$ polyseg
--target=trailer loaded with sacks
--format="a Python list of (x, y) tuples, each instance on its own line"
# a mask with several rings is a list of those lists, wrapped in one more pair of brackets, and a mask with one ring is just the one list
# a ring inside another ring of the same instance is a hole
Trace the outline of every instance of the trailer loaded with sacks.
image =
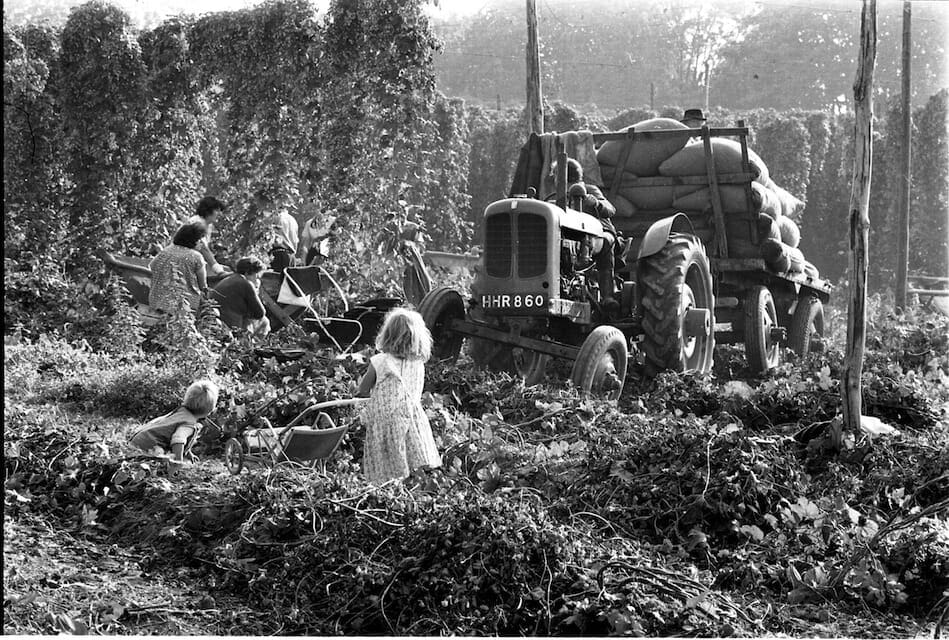
[[(443, 287), (427, 293), (419, 308), (435, 339), (437, 358), (455, 358), (467, 339), (474, 362), (485, 367), (510, 369), (530, 384), (542, 381), (551, 356), (574, 361), (571, 376), (577, 387), (597, 395), (616, 399), (623, 388), (631, 350), (640, 350), (647, 376), (663, 370), (709, 372), (715, 343), (744, 343), (750, 369), (762, 373), (778, 364), (782, 345), (801, 355), (820, 347), (824, 329), (823, 306), (833, 289), (799, 251), (800, 233), (794, 220), (804, 204), (775, 183), (764, 162), (747, 145), (748, 130), (740, 120), (733, 128), (689, 128), (674, 119), (654, 118), (617, 132), (531, 135), (521, 152), (510, 196), (487, 206), (483, 220), (483, 258), (467, 301), (458, 291)], [(575, 158), (583, 168), (585, 183), (599, 185), (617, 211), (612, 221), (619, 236), (611, 244), (609, 225), (583, 211), (584, 185), (567, 185), (567, 157)], [(600, 291), (596, 256), (613, 245), (616, 264), (611, 292)]]

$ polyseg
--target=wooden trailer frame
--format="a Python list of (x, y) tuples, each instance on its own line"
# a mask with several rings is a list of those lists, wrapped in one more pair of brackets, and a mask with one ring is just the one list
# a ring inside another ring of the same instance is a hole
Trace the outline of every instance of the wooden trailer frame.
[[(624, 131), (592, 134), (596, 145), (609, 141), (624, 142), (613, 179), (605, 185), (608, 199), (613, 199), (622, 187), (702, 185), (710, 189), (710, 213), (685, 213), (692, 224), (694, 233), (708, 248), (716, 305), (716, 342), (727, 344), (740, 343), (745, 339), (740, 330), (743, 298), (754, 287), (766, 287), (773, 294), (779, 325), (774, 332), (776, 342), (784, 341), (799, 299), (804, 296), (813, 296), (823, 304), (827, 303), (833, 286), (829, 281), (803, 273), (780, 273), (768, 268), (763, 258), (734, 257), (736, 242), (729, 238), (720, 189), (721, 185), (739, 185), (744, 187), (747, 206), (743, 212), (729, 214), (730, 226), (747, 225), (749, 244), (757, 246), (762, 242), (758, 229), (758, 212), (753, 205), (752, 183), (757, 176), (750, 163), (747, 141), (749, 130), (741, 119), (735, 127), (708, 127), (637, 132), (634, 127)], [(706, 172), (704, 176), (667, 176), (623, 178), (623, 172), (637, 140), (667, 136), (683, 136), (691, 133), (691, 137), (699, 137), (703, 143)], [(613, 217), (613, 223), (626, 237), (639, 238), (658, 220), (684, 212), (671, 208), (639, 212), (630, 218)], [(737, 138), (741, 151), (741, 173), (719, 173), (716, 167), (712, 140), (715, 136)], [(730, 328), (721, 328), (730, 323)]]

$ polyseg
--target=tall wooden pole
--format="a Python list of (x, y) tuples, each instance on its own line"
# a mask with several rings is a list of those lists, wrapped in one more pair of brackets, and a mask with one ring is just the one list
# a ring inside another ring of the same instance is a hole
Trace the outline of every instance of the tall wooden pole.
[(708, 118), (710, 96), (710, 63), (707, 59), (704, 64), (705, 76), (705, 91), (704, 104), (705, 114)]
[(843, 372), (842, 397), (843, 421), (832, 429), (832, 446), (840, 450), (843, 428), (855, 433), (859, 429), (862, 410), (862, 375), (866, 335), (869, 207), (872, 161), (872, 96), (877, 37), (876, 0), (863, 0), (861, 19), (860, 54), (856, 79), (853, 86), (855, 105), (855, 146), (852, 187), (849, 210), (850, 230), (850, 298), (848, 306), (847, 342)]
[(902, 137), (897, 250), (897, 276), (895, 305), (897, 309), (906, 309), (907, 301), (907, 289), (909, 238), (909, 218), (911, 179), (912, 113), (911, 100), (911, 0), (904, 0), (903, 7), (902, 58), (901, 85), (902, 111)]
[(527, 47), (526, 51), (527, 69), (527, 109), (530, 132), (540, 135), (544, 132), (539, 50), (537, 27), (536, 0), (526, 0), (527, 16)]

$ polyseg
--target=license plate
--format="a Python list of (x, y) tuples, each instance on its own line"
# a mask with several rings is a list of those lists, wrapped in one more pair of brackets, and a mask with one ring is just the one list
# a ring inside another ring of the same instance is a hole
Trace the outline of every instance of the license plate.
[(482, 307), (488, 309), (545, 309), (547, 305), (547, 301), (546, 296), (539, 294), (500, 294), (496, 295), (482, 295), (481, 300)]

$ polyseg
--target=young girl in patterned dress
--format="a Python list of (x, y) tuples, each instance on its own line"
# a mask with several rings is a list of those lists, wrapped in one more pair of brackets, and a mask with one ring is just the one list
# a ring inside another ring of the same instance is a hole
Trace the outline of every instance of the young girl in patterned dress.
[(375, 343), (379, 353), (371, 358), (368, 370), (360, 382), (357, 395), (370, 398), (363, 408), (362, 418), (366, 426), (366, 434), (363, 473), (370, 482), (381, 483), (394, 479), (405, 479), (413, 471), (421, 467), (437, 467), (441, 465), (441, 459), (436, 448), (430, 424), (421, 404), (421, 397), (424, 381), (424, 364), (431, 355), (432, 338), (421, 316), (416, 312), (397, 307), (387, 314)]

